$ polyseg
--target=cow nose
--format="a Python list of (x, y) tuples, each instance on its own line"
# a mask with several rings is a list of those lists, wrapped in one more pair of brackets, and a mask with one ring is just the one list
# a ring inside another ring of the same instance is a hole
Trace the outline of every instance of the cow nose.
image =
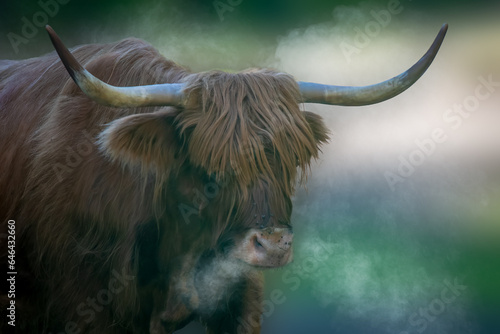
[(287, 231), (281, 235), (278, 244), (281, 245), (281, 248), (287, 250), (291, 247), (293, 238), (293, 234), (291, 231)]
[(293, 239), (293, 234), (291, 230), (287, 228), (267, 228), (256, 234), (255, 239), (256, 248), (266, 252), (281, 251), (286, 252), (291, 248)]
[(273, 268), (280, 267), (285, 265), (293, 260), (293, 247), (292, 249), (293, 234), (289, 228), (281, 228), (269, 227), (264, 229), (252, 229), (245, 235), (240, 247), (236, 246), (234, 250), (234, 257), (254, 266), (262, 268)]

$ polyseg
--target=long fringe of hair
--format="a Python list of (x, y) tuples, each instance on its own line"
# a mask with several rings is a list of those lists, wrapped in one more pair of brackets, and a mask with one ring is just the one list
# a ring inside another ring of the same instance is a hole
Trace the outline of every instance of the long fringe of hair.
[(187, 92), (191, 95), (188, 100), (194, 100), (193, 109), (188, 107), (177, 116), (181, 133), (188, 137), (187, 146), (189, 157), (192, 163), (205, 169), (208, 174), (214, 174), (218, 180), (231, 176), (244, 199), (248, 197), (248, 188), (260, 178), (264, 177), (272, 186), (278, 186), (284, 195), (290, 197), (294, 191), (297, 167), (300, 171), (300, 182), (305, 181), (309, 168), (311, 158), (317, 158), (319, 149), (315, 136), (303, 113), (299, 108), (300, 94), (297, 84), (290, 75), (265, 69), (255, 69), (237, 73), (213, 72), (192, 74), (184, 79), (188, 84)]

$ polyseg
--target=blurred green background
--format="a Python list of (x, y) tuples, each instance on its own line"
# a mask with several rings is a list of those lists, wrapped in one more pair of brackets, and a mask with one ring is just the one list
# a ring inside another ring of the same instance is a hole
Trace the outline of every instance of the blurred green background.
[[(443, 22), (450, 23), (449, 33), (433, 65), (417, 84), (399, 97), (378, 105), (355, 108), (307, 105), (303, 108), (321, 114), (332, 131), (332, 141), (324, 147), (322, 156), (313, 166), (307, 189), (299, 189), (294, 200), (295, 262), (285, 268), (267, 272), (263, 333), (471, 333), (500, 334), (500, 130), (500, 87), (494, 84), (490, 95), (470, 112), (456, 128), (444, 119), (449, 110), (467, 103), (474, 95), (482, 77), (500, 83), (500, 3), (496, 1), (455, 1), (405, 0), (400, 2), (401, 12), (391, 16), (390, 22), (374, 31), (365, 45), (356, 44), (358, 31), (365, 32), (375, 20), (373, 13), (387, 10), (391, 1), (290, 1), (238, 0), (204, 1), (195, 0), (133, 1), (61, 0), (47, 20), (69, 46), (88, 43), (109, 42), (132, 36), (146, 39), (168, 57), (196, 71), (214, 69), (238, 70), (250, 67), (273, 67), (291, 74), (298, 79), (335, 84), (364, 85), (387, 79), (412, 65), (427, 49)], [(53, 51), (44, 29), (36, 27), (29, 38), (23, 37), (24, 18), (31, 23), (50, 1), (2, 1), (0, 5), (0, 57), (14, 59), (32, 57)], [(416, 142), (429, 139), (434, 128), (443, 129), (447, 137), (445, 143), (437, 144), (411, 174), (391, 188), (386, 172), (397, 173), (402, 161), (421, 149)], [(200, 326), (192, 324), (180, 333), (202, 333)], [(25, 38), (24, 42), (12, 43), (13, 34)], [(345, 45), (357, 48), (355, 53), (346, 54)]]

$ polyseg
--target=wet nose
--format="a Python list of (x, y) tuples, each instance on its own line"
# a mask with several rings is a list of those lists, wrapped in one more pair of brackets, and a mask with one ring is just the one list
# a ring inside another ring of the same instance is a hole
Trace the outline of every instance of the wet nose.
[(266, 228), (256, 235), (256, 239), (257, 243), (261, 245), (267, 252), (274, 249), (283, 251), (287, 251), (291, 248), (293, 239), (293, 233), (291, 229), (285, 228)]
[(278, 243), (281, 247), (283, 249), (287, 250), (292, 246), (293, 234), (289, 229), (285, 229), (285, 230), (280, 237), (280, 239), (278, 242)]

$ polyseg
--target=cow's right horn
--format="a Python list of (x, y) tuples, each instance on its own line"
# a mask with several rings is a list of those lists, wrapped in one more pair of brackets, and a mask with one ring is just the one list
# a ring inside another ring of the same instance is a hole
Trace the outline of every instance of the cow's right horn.
[(407, 89), (412, 85), (420, 78), (430, 65), (435, 57), (441, 45), (449, 25), (444, 24), (438, 34), (430, 48), (422, 58), (408, 70), (393, 78), (377, 84), (362, 87), (340, 86), (329, 85), (307, 82), (298, 82), (303, 101), (307, 103), (316, 103), (333, 105), (352, 106), (359, 106), (373, 104), (387, 100), (399, 94)]
[(182, 105), (184, 98), (183, 90), (185, 84), (173, 83), (139, 86), (127, 87), (118, 87), (110, 85), (98, 79), (81, 66), (51, 27), (47, 25), (46, 29), (56, 50), (64, 65), (75, 82), (82, 90), (85, 94), (97, 102), (104, 105), (115, 107), (171, 106), (178, 106)]

